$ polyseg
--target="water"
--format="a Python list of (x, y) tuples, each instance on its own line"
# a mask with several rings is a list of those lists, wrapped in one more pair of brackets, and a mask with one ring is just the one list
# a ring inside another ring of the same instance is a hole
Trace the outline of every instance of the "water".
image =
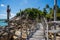
[(4, 21), (6, 20), (1, 20), (0, 18), (0, 26), (6, 26), (8, 24)]

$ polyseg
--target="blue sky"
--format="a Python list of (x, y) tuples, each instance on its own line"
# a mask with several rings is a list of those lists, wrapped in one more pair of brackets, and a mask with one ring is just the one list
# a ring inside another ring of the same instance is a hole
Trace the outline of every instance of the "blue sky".
[[(0, 19), (5, 19), (6, 17), (7, 12), (6, 14), (6, 9), (7, 7), (5, 6), (10, 5), (11, 11), (11, 17), (15, 16), (17, 12), (19, 12), (21, 8), (23, 10), (27, 8), (36, 8), (40, 7), (40, 11), (41, 9), (42, 11), (46, 4), (49, 4), (50, 7), (53, 7), (54, 5), (54, 0), (0, 0)], [(60, 8), (60, 0), (56, 0), (58, 1), (57, 5), (58, 4)]]

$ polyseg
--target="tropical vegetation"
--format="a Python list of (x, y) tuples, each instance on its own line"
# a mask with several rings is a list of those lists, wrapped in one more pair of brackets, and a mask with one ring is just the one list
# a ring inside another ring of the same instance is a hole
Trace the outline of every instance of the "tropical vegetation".
[[(47, 4), (45, 8), (43, 8), (43, 11), (42, 11), (37, 8), (28, 8), (24, 10), (19, 10), (21, 11), (17, 13), (16, 16), (22, 16), (24, 14), (28, 14), (29, 16), (28, 15), (29, 19), (36, 19), (38, 16), (39, 20), (41, 16), (42, 16), (46, 17), (48, 21), (51, 20), (53, 20), (54, 16), (54, 7), (52, 8)], [(57, 15), (57, 20), (60, 20), (60, 10), (59, 6), (57, 6), (57, 10), (56, 17)]]

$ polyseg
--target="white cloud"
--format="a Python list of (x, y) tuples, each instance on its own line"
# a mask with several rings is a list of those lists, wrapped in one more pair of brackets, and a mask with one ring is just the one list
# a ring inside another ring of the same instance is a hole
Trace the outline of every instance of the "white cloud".
[[(5, 14), (0, 14), (0, 19), (6, 19), (7, 17), (7, 13), (3, 13)], [(14, 17), (16, 14), (12, 13), (10, 14), (10, 18)]]
[(1, 4), (1, 6), (4, 6), (4, 4)]
[(8, 16), (6, 14), (0, 14), (0, 19), (4, 19)]
[(10, 14), (10, 18), (14, 17), (16, 14), (12, 13)]
[(0, 4), (1, 7), (5, 7), (5, 5), (4, 4)]

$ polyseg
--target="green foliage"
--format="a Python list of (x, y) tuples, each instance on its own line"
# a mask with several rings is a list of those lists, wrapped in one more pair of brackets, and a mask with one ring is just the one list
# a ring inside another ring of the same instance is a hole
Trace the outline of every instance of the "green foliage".
[(43, 11), (43, 16), (46, 16), (47, 14), (46, 8), (44, 8)]
[[(36, 8), (28, 8), (24, 10), (16, 14), (16, 16), (20, 16), (20, 14), (21, 12), (21, 15), (26, 14), (30, 15), (28, 16), (30, 20), (31, 19), (36, 19), (37, 16), (43, 16), (41, 15), (43, 14), (41, 10), (39, 10)], [(38, 14), (39, 15), (37, 15), (37, 14)]]
[(60, 9), (58, 5), (57, 8), (57, 13), (60, 13)]
[(49, 6), (50, 5), (46, 4), (46, 8), (49, 8)]
[[(39, 19), (41, 15), (42, 16), (43, 16), (47, 18), (48, 19), (53, 19), (54, 15), (54, 9), (49, 7), (48, 3), (45, 8), (44, 7), (43, 11), (40, 10), (36, 8), (26, 8), (26, 9), (21, 11), (20, 9), (20, 12), (17, 13), (16, 16), (20, 16), (21, 15), (22, 16), (24, 14), (28, 14), (29, 16), (28, 15), (29, 19), (36, 19), (38, 15)], [(57, 19), (60, 20), (60, 9), (58, 5), (57, 8)], [(49, 11), (48, 13), (46, 9), (47, 9), (48, 7)]]
[(16, 16), (20, 16), (20, 13), (17, 13)]
[(60, 13), (57, 13), (57, 20), (60, 20)]

